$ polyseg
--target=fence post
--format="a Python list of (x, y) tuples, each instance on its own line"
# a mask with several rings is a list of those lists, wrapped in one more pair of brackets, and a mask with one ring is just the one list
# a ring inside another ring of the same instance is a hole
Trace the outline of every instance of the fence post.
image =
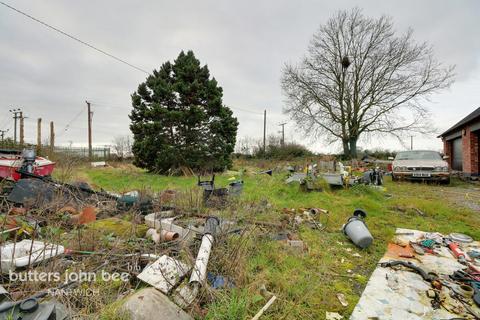
[(50, 123), (50, 157), (53, 156), (54, 152), (55, 140), (54, 126), (54, 122), (52, 120)]
[(37, 120), (37, 154), (40, 154), (41, 152), (42, 145), (41, 138), (41, 124), (42, 120), (43, 119), (39, 118)]

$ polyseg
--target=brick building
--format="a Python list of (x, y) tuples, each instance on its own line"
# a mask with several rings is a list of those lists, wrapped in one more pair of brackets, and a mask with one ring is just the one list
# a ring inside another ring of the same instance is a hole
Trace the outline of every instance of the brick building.
[(470, 114), (449, 129), (439, 136), (442, 140), (444, 144), (444, 154), (449, 157), (448, 160), (449, 165), (452, 170), (462, 172), (467, 176), (480, 176), (480, 142), (480, 107)]

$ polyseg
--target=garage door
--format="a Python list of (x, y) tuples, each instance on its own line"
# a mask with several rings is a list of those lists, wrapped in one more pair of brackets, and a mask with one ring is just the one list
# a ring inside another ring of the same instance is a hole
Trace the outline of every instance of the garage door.
[(452, 160), (452, 169), (458, 171), (463, 171), (463, 153), (462, 138), (457, 138), (452, 141), (452, 151), (453, 149), (452, 155), (453, 159)]

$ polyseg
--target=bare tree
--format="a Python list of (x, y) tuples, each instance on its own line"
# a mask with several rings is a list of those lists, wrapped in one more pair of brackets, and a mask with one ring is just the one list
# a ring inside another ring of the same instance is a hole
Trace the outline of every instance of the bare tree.
[(128, 136), (116, 136), (112, 142), (112, 146), (115, 153), (120, 159), (123, 159), (131, 156), (132, 154), (132, 141), (131, 137), (127, 135)]
[(257, 143), (257, 140), (253, 138), (249, 137), (245, 137), (237, 139), (236, 147), (236, 153), (244, 155), (252, 155), (255, 147)]
[(281, 82), (287, 105), (285, 111), (307, 134), (312, 133), (330, 143), (341, 140), (345, 156), (356, 157), (357, 141), (361, 135), (390, 134), (399, 137), (408, 132), (426, 133), (431, 126), (428, 111), (422, 104), (431, 94), (448, 87), (453, 81), (454, 66), (444, 66), (434, 58), (432, 48), (426, 43), (416, 43), (412, 38), (412, 29), (400, 35), (396, 36), (391, 18), (383, 16), (378, 19), (366, 18), (358, 8), (350, 11), (340, 11), (315, 33), (310, 43), (306, 57), (297, 65), (285, 65)]

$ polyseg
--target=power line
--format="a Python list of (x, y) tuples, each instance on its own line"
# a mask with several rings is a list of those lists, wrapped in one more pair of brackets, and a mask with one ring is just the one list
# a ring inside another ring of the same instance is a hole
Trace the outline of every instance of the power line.
[(242, 108), (238, 107), (227, 106), (230, 108), (234, 110), (236, 110), (250, 113), (259, 115), (263, 115), (263, 113), (262, 112), (258, 112)]
[(149, 74), (149, 72), (126, 61), (113, 55), (86, 42), (72, 35), (67, 33), (36, 18), (24, 12), (9, 5), (2, 1), (0, 1), (0, 5), (1, 4), (10, 9), (32, 20), (45, 26), (46, 27), (51, 29), (65, 36), (86, 46), (111, 58), (128, 66), (144, 73)]
[(7, 115), (6, 117), (5, 115), (4, 121), (3, 121), (1, 126), (0, 127), (0, 128), (4, 128), (9, 122), (10, 121), (10, 117)]
[(101, 107), (117, 109), (127, 110), (132, 108), (132, 106), (120, 106), (107, 104), (101, 103), (97, 103), (94, 101), (91, 102), (92, 105)]
[(14, 124), (14, 141), (16, 144), (17, 140), (17, 120), (18, 120), (23, 118), (23, 113), (21, 109), (22, 108), (13, 108), (8, 111), (13, 114)]
[[(97, 103), (94, 101), (93, 100), (92, 104), (97, 106), (111, 108), (123, 109), (123, 110), (132, 108), (132, 106), (124, 106), (124, 107), (113, 105), (102, 103)], [(250, 110), (243, 108), (228, 106), (227, 107), (234, 110), (241, 111), (245, 112), (259, 115), (263, 115), (263, 113)]]
[(65, 126), (61, 132), (58, 136), (59, 137), (60, 137), (64, 134), (69, 130), (71, 124), (81, 116), (79, 115), (82, 115), (85, 109), (83, 106), (79, 113), (76, 114)]
[[(66, 133), (64, 134), (60, 134), (56, 137), (59, 138), (63, 138), (69, 135), (66, 134), (73, 134), (71, 133), (73, 133), (70, 129), (85, 132), (89, 129), (88, 128), (87, 126), (76, 126), (70, 125), (72, 126), (69, 126), (69, 131), (65, 131), (61, 133)], [(95, 131), (96, 132), (111, 135), (112, 135), (112, 132), (116, 132), (114, 131), (120, 129), (118, 128), (110, 128), (112, 129), (104, 128), (96, 128)], [(128, 126), (121, 126), (120, 130), (121, 129), (126, 129), (128, 132), (129, 130)]]
[[(97, 102), (96, 100), (89, 100), (91, 103), (93, 105), (110, 108), (121, 109), (125, 110), (126, 109), (130, 109), (133, 107), (130, 105), (120, 106), (114, 103), (113, 105), (108, 102), (101, 101)], [(248, 108), (239, 107), (235, 106), (235, 107), (228, 105), (225, 106), (229, 108), (231, 108), (230, 109), (259, 115), (263, 115), (263, 112), (254, 111)]]
[(12, 129), (13, 126), (11, 122), (10, 124), (7, 128), (8, 131)]

